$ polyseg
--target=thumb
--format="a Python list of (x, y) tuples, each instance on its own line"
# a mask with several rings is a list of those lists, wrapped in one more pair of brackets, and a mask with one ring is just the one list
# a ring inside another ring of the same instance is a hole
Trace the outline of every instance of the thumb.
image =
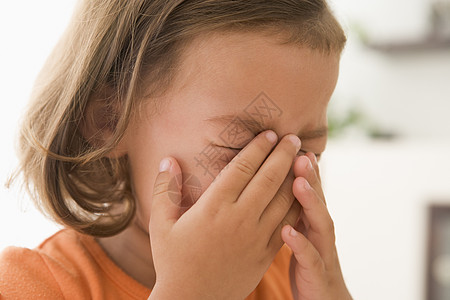
[(150, 228), (158, 228), (158, 231), (168, 232), (173, 225), (178, 219), (180, 217), (181, 189), (182, 178), (181, 177), (181, 170), (175, 158), (167, 157), (161, 160), (159, 168), (159, 172), (154, 183), (152, 200), (150, 222)]

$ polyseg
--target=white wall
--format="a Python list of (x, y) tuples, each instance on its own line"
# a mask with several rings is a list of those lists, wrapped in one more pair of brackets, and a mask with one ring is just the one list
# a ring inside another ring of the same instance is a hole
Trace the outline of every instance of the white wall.
[(337, 243), (347, 284), (356, 299), (425, 299), (425, 271), (427, 236), (427, 210), (430, 204), (437, 202), (450, 203), (450, 49), (389, 54), (368, 49), (356, 38), (355, 28), (364, 28), (368, 37), (375, 42), (411, 41), (423, 39), (429, 33), (427, 0), (380, 0), (376, 1), (336, 0), (333, 5), (348, 31), (349, 42), (342, 59), (340, 80), (332, 104), (338, 111), (353, 106), (363, 109), (366, 114), (382, 128), (402, 134), (402, 138), (392, 142), (373, 141), (359, 138), (361, 133), (357, 131), (350, 137), (331, 141), (323, 158), (322, 169), (324, 185), (331, 213), (336, 223)]
[(329, 209), (335, 222), (338, 248), (344, 274), (347, 284), (355, 299), (375, 300), (384, 299), (396, 299), (414, 300), (424, 299), (425, 287), (425, 265), (427, 241), (427, 208), (430, 203), (450, 203), (450, 160), (448, 156), (450, 152), (450, 141), (444, 142), (432, 139), (407, 139), (394, 142), (371, 141), (363, 140), (356, 142), (352, 140), (331, 141), (322, 162), (322, 176)]
[(360, 43), (355, 32), (356, 27), (364, 28), (370, 40), (374, 42), (398, 42), (424, 39), (430, 29), (428, 22), (429, 11), (426, 4), (432, 1), (424, 0), (382, 0), (376, 1), (336, 0), (333, 5), (348, 33), (349, 42), (342, 58), (340, 80), (333, 98), (344, 106), (355, 105), (365, 110), (370, 117), (386, 128), (392, 128), (398, 132), (411, 137), (443, 137), (450, 138), (450, 122), (447, 117), (450, 112), (450, 56), (450, 48), (433, 51), (424, 51), (389, 54), (368, 49)]
[(52, 232), (56, 230), (56, 226), (42, 217), (34, 208), (24, 195), (18, 193), (18, 189), (8, 190), (3, 185), (14, 169), (17, 163), (14, 148), (14, 141), (18, 128), (18, 120), (27, 102), (34, 81), (45, 60), (67, 24), (75, 4), (75, 0), (45, 0), (29, 1), (0, 1), (0, 36), (2, 40), (0, 50), (0, 64), (1, 68), (0, 77), (0, 137), (2, 141), (0, 151), (0, 250), (7, 245), (34, 247)]

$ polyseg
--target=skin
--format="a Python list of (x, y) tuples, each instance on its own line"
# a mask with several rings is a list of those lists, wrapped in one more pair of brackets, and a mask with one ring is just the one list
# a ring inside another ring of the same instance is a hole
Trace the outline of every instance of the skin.
[[(228, 297), (243, 298), (254, 289), (284, 241), (292, 249), (291, 276), (294, 297), (298, 299), (330, 299), (331, 295), (342, 295), (342, 300), (350, 297), (343, 281), (336, 253), (332, 223), (325, 204), (315, 157), (325, 150), (327, 135), (308, 138), (310, 132), (327, 127), (326, 109), (338, 77), (339, 54), (326, 55), (297, 45), (281, 45), (279, 37), (253, 33), (207, 34), (195, 39), (185, 49), (172, 88), (161, 97), (148, 100), (149, 104), (133, 119), (116, 151), (128, 155), (133, 188), (137, 203), (136, 219), (125, 231), (113, 237), (97, 239), (99, 243), (112, 259), (128, 274), (152, 290), (151, 298), (215, 299)], [(264, 133), (245, 131), (245, 143), (229, 145), (219, 138), (231, 121), (216, 122), (205, 121), (218, 115), (240, 115), (261, 92), (265, 93), (282, 112), (265, 121), (260, 131), (271, 128), (277, 137), (277, 142), (268, 142)], [(206, 147), (222, 151), (229, 160), (208, 174), (195, 161)], [(169, 184), (180, 172), (193, 175), (201, 186), (201, 193), (197, 196), (185, 196), (188, 187)], [(160, 161), (166, 156), (171, 163), (170, 170), (159, 173)], [(164, 105), (155, 115), (152, 101), (162, 101)], [(295, 146), (298, 132), (301, 140), (301, 150)], [(289, 233), (293, 225), (297, 229), (295, 237)], [(299, 223), (300, 203), (304, 208)], [(189, 207), (178, 207), (180, 203), (190, 203)], [(304, 182), (308, 182), (312, 188), (304, 189)], [(245, 146), (243, 151), (226, 148), (228, 146), (239, 149)]]

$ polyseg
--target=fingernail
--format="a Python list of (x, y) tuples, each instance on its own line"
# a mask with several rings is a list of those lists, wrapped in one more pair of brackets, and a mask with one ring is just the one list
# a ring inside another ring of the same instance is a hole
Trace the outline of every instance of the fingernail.
[(276, 142), (278, 138), (275, 132), (274, 132), (270, 130), (271, 131), (266, 132), (266, 138), (270, 141), (268, 142), (274, 143)]
[(162, 160), (161, 161), (159, 167), (159, 172), (162, 172), (169, 171), (169, 170), (171, 166), (171, 161), (169, 159), (165, 158)]
[(296, 237), (298, 234), (296, 230), (292, 227), (290, 228), (290, 232), (289, 232), (292, 237)]
[(297, 153), (300, 149), (301, 145), (300, 139), (297, 136), (293, 135), (290, 135), (289, 138), (292, 142), (296, 148)]

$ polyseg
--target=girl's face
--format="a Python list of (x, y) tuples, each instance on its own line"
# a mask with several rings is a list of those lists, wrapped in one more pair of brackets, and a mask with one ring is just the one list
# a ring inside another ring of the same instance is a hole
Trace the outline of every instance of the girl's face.
[[(133, 187), (137, 203), (137, 220), (139, 227), (147, 231), (150, 215), (153, 187), (158, 171), (159, 162), (163, 157), (171, 156), (177, 159), (183, 173), (183, 199), (181, 205), (187, 208), (198, 199), (219, 172), (246, 143), (262, 130), (272, 129), (281, 137), (289, 133), (297, 134), (302, 142), (302, 151), (310, 151), (320, 155), (325, 149), (327, 138), (326, 133), (327, 123), (326, 112), (328, 103), (337, 81), (339, 64), (339, 55), (324, 55), (316, 51), (294, 45), (281, 45), (276, 38), (253, 33), (228, 34), (204, 36), (193, 41), (184, 52), (174, 85), (163, 97), (148, 101), (162, 101), (166, 104), (157, 114), (151, 114), (153, 107), (149, 104), (141, 116), (132, 121), (124, 136), (124, 144), (129, 160)], [(181, 183), (174, 180), (173, 184)]]

